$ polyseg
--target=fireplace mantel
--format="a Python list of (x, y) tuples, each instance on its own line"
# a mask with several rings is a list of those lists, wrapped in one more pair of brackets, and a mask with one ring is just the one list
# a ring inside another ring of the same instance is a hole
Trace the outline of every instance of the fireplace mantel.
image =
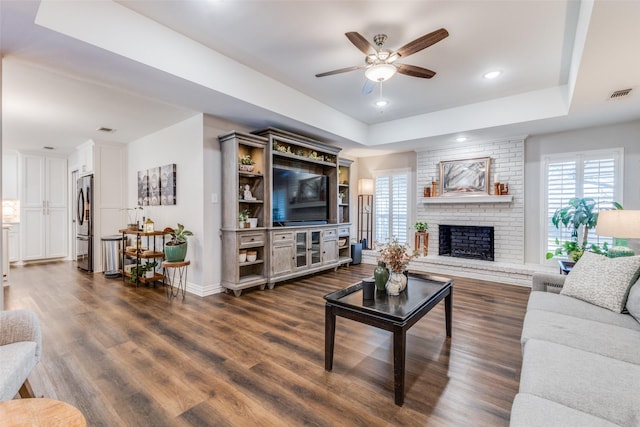
[(450, 196), (430, 197), (422, 198), (422, 203), (427, 204), (458, 204), (497, 203), (509, 203), (513, 201), (513, 195), (503, 195), (501, 196)]

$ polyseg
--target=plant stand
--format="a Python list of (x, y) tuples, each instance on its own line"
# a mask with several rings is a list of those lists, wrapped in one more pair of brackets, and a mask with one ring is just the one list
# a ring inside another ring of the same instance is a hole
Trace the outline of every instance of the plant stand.
[(190, 264), (190, 261), (174, 262), (163, 261), (162, 266), (165, 271), (166, 282), (165, 283), (166, 295), (169, 300), (179, 295), (180, 291), (182, 291), (182, 299), (185, 299), (187, 276), (187, 269)]
[(416, 231), (415, 236), (414, 245), (415, 251), (419, 253), (419, 256), (428, 256), (428, 232), (424, 231)]

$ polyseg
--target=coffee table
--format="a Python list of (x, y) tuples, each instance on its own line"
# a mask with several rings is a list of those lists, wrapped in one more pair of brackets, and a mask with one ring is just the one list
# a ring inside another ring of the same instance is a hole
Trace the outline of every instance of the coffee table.
[(331, 371), (333, 366), (333, 356), (335, 335), (336, 315), (385, 330), (393, 332), (394, 378), (395, 404), (401, 406), (404, 401), (405, 371), (406, 337), (407, 330), (438, 304), (441, 300), (445, 300), (446, 335), (451, 338), (453, 283), (451, 279), (431, 275), (419, 274), (409, 274), (407, 289), (398, 296), (389, 296), (384, 292), (376, 292), (375, 299), (368, 301), (363, 299), (361, 282), (340, 290), (325, 295), (325, 370)]
[(55, 400), (44, 398), (23, 398), (0, 402), (0, 424), (10, 426), (28, 426), (51, 427), (57, 426), (74, 427), (86, 427), (86, 421), (82, 413), (75, 407), (67, 403)]

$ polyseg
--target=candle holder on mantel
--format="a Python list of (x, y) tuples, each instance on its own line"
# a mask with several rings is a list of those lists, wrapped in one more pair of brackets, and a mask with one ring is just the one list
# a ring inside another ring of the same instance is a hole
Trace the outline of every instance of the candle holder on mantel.
[(437, 192), (436, 190), (437, 186), (437, 182), (434, 180), (432, 180), (431, 185), (431, 197), (435, 197), (437, 196)]
[(494, 195), (499, 196), (504, 195), (508, 195), (509, 191), (509, 189), (508, 184), (504, 183), (496, 182), (494, 184)]
[(431, 187), (424, 187), (423, 193), (423, 197), (431, 197)]

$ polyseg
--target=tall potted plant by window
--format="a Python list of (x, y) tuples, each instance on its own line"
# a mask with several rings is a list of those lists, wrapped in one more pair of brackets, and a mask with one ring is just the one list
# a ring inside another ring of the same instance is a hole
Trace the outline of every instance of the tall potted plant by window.
[(414, 244), (415, 250), (419, 255), (424, 256), (428, 256), (428, 223), (424, 221), (417, 221), (414, 226), (416, 230), (415, 235), (415, 240)]
[[(565, 241), (553, 252), (548, 252), (545, 257), (549, 259), (555, 256), (566, 254), (572, 262), (577, 262), (583, 254), (586, 250), (605, 255), (609, 247), (605, 241), (602, 248), (596, 244), (589, 244), (588, 239), (589, 230), (593, 229), (597, 223), (599, 210), (597, 204), (593, 198), (571, 198), (565, 206), (557, 209), (551, 219), (553, 224), (556, 228), (560, 228), (560, 223), (571, 230), (571, 239)], [(614, 209), (623, 209), (622, 205), (614, 201), (610, 203)], [(556, 238), (556, 245), (560, 244), (559, 239)]]
[(176, 229), (168, 228), (164, 230), (167, 234), (171, 235), (171, 240), (165, 244), (164, 250), (165, 256), (165, 260), (169, 262), (181, 262), (185, 259), (187, 251), (187, 237), (194, 236), (192, 232), (185, 229), (183, 225), (178, 223)]

